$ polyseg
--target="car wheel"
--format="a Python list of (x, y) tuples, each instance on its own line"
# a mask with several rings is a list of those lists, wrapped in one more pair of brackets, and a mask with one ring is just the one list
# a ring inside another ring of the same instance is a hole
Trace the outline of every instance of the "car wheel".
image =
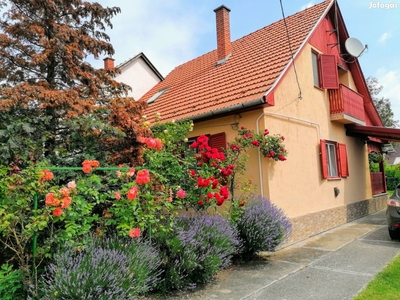
[(389, 227), (388, 232), (389, 230), (389, 235), (392, 240), (398, 240), (400, 239), (400, 235), (398, 230), (391, 230)]

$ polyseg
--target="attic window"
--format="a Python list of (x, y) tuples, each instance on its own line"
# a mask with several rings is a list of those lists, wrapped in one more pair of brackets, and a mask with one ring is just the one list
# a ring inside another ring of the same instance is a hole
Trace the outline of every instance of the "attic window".
[(168, 88), (165, 88), (155, 93), (152, 97), (147, 100), (147, 103), (150, 104), (156, 101)]

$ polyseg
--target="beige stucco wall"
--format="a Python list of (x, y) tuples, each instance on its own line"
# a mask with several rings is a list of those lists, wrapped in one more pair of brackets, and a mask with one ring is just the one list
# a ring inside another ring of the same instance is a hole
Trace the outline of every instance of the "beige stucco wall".
[[(313, 86), (311, 54), (311, 46), (307, 45), (296, 59), (296, 66), (302, 97), (301, 101), (295, 75), (291, 66), (274, 92), (275, 106), (240, 114), (239, 125), (255, 130), (262, 130), (266, 128), (273, 134), (282, 134), (285, 138), (285, 144), (289, 153), (287, 161), (277, 162), (264, 158), (259, 159), (257, 149), (251, 150), (245, 177), (252, 180), (257, 187), (256, 193), (262, 194), (270, 199), (278, 206), (283, 209), (290, 218), (297, 218), (318, 212), (347, 206), (363, 200), (372, 198), (366, 150), (366, 146), (362, 140), (346, 136), (344, 125), (330, 120), (328, 95), (326, 91)], [(322, 179), (319, 144), (320, 138), (346, 144), (350, 177), (334, 180)], [(232, 141), (238, 132), (229, 125), (235, 122), (234, 115), (203, 122), (196, 122), (191, 136), (224, 132), (228, 141)], [(335, 186), (340, 190), (340, 194), (335, 198), (334, 191)], [(354, 82), (350, 75), (349, 81), (354, 90)]]

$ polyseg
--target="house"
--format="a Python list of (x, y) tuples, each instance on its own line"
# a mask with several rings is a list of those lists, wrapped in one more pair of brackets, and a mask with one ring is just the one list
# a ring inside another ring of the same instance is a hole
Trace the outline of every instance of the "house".
[[(120, 64), (116, 66), (120, 71), (120, 73), (116, 75), (115, 80), (119, 82), (122, 82), (128, 85), (133, 89), (128, 92), (128, 97), (132, 97), (136, 100), (140, 99), (143, 95), (158, 83), (164, 79), (164, 78), (147, 57), (142, 52)], [(104, 69), (114, 68), (114, 59), (110, 58), (104, 58)]]
[(325, 1), (247, 35), (235, 41), (230, 41), (229, 9), (224, 6), (215, 9), (217, 34), (217, 49), (178, 66), (159, 83), (142, 97), (140, 101), (148, 101), (147, 118), (159, 112), (164, 121), (190, 119), (195, 123), (192, 137), (207, 133), (213, 146), (224, 146), (236, 136), (238, 126), (258, 131), (267, 129), (272, 133), (278, 133), (286, 137), (285, 144), (289, 153), (286, 162), (276, 162), (259, 155), (255, 148), (250, 154), (246, 176), (258, 186), (258, 193), (268, 198), (287, 213), (293, 224), (292, 242), (300, 240), (386, 207), (387, 196), (382, 163), (380, 172), (369, 173), (368, 152), (381, 152), (381, 144), (400, 139), (400, 129), (385, 128), (372, 102), (357, 58), (346, 50), (345, 43), (349, 36), (337, 1)]

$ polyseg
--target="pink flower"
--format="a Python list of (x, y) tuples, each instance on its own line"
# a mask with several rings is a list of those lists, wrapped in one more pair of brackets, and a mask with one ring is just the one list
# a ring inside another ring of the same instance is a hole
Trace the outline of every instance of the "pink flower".
[(177, 191), (177, 196), (182, 199), (183, 198), (185, 197), (186, 192), (183, 190), (181, 189)]
[(116, 191), (117, 192), (114, 192), (116, 200), (120, 200), (121, 198), (120, 192)]
[(136, 199), (136, 198), (138, 194), (138, 187), (136, 186), (132, 186), (134, 187), (131, 187), (127, 194), (127, 199), (131, 201), (132, 200)]
[(127, 173), (128, 178), (129, 177), (132, 177), (133, 176), (135, 172), (135, 168), (133, 167), (131, 167)]
[(70, 189), (75, 189), (76, 187), (76, 182), (74, 181), (70, 181), (69, 183), (68, 181), (67, 187)]
[(122, 174), (121, 171), (117, 170), (119, 171), (116, 171), (116, 175), (118, 178), (122, 178)]
[(131, 238), (135, 238), (140, 236), (141, 234), (141, 230), (139, 228), (135, 228), (129, 231), (129, 235)]

